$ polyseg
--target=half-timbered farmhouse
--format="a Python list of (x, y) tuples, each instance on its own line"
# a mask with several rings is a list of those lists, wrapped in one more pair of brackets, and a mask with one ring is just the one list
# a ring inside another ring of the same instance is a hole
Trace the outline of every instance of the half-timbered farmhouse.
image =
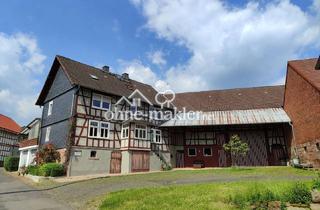
[[(178, 167), (222, 167), (231, 165), (230, 156), (223, 151), (222, 145), (227, 142), (231, 135), (237, 134), (249, 144), (250, 150), (247, 156), (239, 160), (237, 164), (254, 166), (265, 165), (285, 165), (289, 157), (289, 153), (291, 133), (290, 119), (283, 109), (284, 86), (250, 88), (184, 93), (177, 94), (175, 99), (168, 108), (163, 109), (156, 101), (157, 92), (152, 86), (132, 80), (128, 74), (118, 75), (111, 72), (107, 66), (100, 69), (57, 55), (36, 104), (43, 107), (40, 139), (39, 144), (53, 143), (59, 150), (62, 155), (62, 160), (68, 167), (68, 175), (75, 175), (105, 173), (126, 173), (144, 171), (155, 171), (167, 166)], [(175, 118), (163, 121), (151, 116), (152, 111), (167, 111), (171, 113), (184, 109), (191, 111), (201, 111), (201, 119), (193, 119)], [(124, 110), (142, 114), (139, 119), (108, 118), (109, 114), (117, 110)]]
[(18, 147), (19, 135), (21, 128), (15, 121), (8, 117), (4, 115), (0, 114), (0, 166), (2, 166), (3, 165), (4, 157), (15, 155), (17, 155), (18, 151)]

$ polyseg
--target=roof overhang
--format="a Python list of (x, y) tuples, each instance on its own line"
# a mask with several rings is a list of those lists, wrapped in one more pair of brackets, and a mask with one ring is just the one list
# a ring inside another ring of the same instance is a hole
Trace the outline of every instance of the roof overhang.
[(219, 125), (233, 125), (256, 124), (260, 124), (283, 123), (287, 123), (291, 122), (290, 118), (286, 113), (283, 108), (267, 108), (263, 109), (238, 110), (222, 111), (200, 112), (195, 112), (194, 117), (182, 117), (182, 114), (178, 114), (178, 116), (162, 124), (161, 127), (190, 126), (196, 126)]

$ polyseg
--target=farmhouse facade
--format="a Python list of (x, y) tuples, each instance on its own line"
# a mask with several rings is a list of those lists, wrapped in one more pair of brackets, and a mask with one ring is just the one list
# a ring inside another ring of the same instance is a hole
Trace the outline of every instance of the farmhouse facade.
[[(39, 145), (51, 143), (57, 147), (62, 156), (62, 161), (68, 168), (67, 172), (69, 176), (77, 175), (107, 173), (127, 173), (145, 171), (156, 171), (166, 167), (224, 167), (232, 165), (230, 155), (223, 150), (222, 145), (228, 142), (231, 135), (236, 134), (249, 144), (250, 149), (247, 155), (237, 160), (237, 164), (251, 166), (285, 165), (290, 157), (293, 127), (289, 117), (283, 108), (285, 91), (289, 86), (276, 86), (182, 93), (176, 94), (175, 98), (168, 107), (161, 107), (156, 99), (158, 93), (152, 86), (132, 80), (128, 74), (118, 75), (111, 72), (107, 66), (100, 69), (57, 55), (36, 104), (43, 107)], [(141, 114), (140, 119), (116, 119), (107, 117), (118, 110), (128, 111), (130, 115)], [(201, 112), (199, 119), (187, 119), (179, 117), (181, 110)], [(176, 117), (171, 119), (163, 120), (154, 116), (153, 111), (171, 113)]]
[(25, 166), (25, 167), (29, 165), (34, 163), (34, 159), (38, 148), (38, 143), (41, 125), (41, 119), (39, 118), (35, 118), (35, 119), (31, 121), (28, 125), (24, 127), (20, 133), (20, 135), (22, 139), (19, 143), (19, 149), (20, 155), (19, 164), (19, 168)]
[(21, 128), (15, 121), (8, 117), (4, 115), (0, 114), (0, 166), (4, 165), (3, 164), (4, 158), (8, 156), (17, 155), (19, 146), (18, 147), (19, 135)]

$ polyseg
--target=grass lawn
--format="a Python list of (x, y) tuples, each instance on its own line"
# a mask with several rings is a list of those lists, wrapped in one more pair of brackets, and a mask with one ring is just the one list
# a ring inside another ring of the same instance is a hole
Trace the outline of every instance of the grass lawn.
[[(215, 182), (199, 184), (175, 185), (159, 187), (154, 187), (138, 189), (132, 189), (109, 193), (101, 205), (99, 209), (137, 209), (141, 210), (175, 209), (179, 210), (190, 209), (238, 209), (229, 202), (231, 196), (233, 196), (237, 193), (245, 193), (249, 190), (256, 188), (268, 189), (280, 196), (282, 194), (287, 191), (288, 188), (294, 184), (297, 180), (290, 179), (295, 176), (315, 176), (316, 172), (296, 169), (288, 167), (260, 167), (256, 168), (234, 169), (234, 168), (203, 170), (176, 171), (163, 173), (142, 175), (136, 175), (150, 179), (176, 177), (184, 176), (187, 177), (195, 175), (208, 174), (219, 176), (247, 177), (250, 176), (262, 175), (265, 179), (245, 181), (240, 180), (228, 182)], [(302, 181), (309, 185), (311, 184), (311, 180), (303, 179)]]

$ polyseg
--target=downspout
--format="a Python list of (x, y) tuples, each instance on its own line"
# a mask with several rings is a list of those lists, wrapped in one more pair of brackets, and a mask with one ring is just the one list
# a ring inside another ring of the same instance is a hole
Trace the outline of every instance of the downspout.
[[(292, 136), (292, 143), (291, 147), (292, 149), (293, 145), (295, 145), (295, 137), (294, 128), (292, 122), (289, 122), (290, 128), (291, 126)], [(297, 154), (296, 150), (294, 147), (293, 152), (295, 156), (295, 157), (299, 158)]]
[(71, 167), (72, 161), (70, 160), (71, 154), (71, 150), (73, 145), (72, 140), (73, 142), (74, 133), (76, 132), (74, 126), (76, 114), (77, 102), (77, 96), (80, 89), (80, 86), (78, 85), (77, 84), (75, 92), (73, 96), (72, 113), (71, 113), (69, 133), (69, 139), (66, 146), (66, 159), (65, 164), (66, 168), (67, 176), (70, 176), (71, 171)]

